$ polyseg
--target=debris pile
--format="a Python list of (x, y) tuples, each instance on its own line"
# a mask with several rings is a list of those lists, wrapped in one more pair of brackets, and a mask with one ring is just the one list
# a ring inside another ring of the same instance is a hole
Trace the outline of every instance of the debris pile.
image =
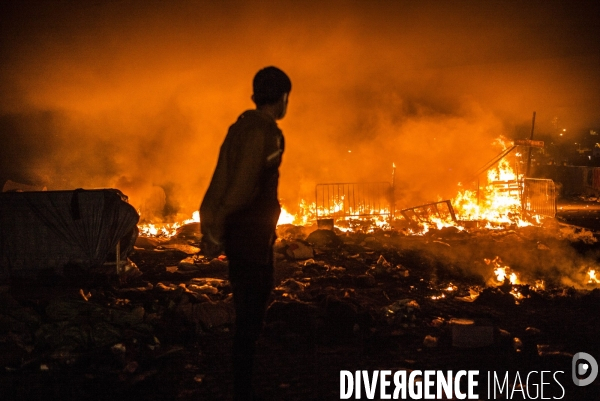
[[(478, 228), (467, 231), (449, 227), (431, 230), (422, 236), (406, 235), (401, 231), (347, 232), (279, 226), (276, 247), (276, 285), (266, 319), (261, 352), (292, 353), (299, 349), (330, 350), (323, 386), (335, 386), (341, 362), (363, 369), (399, 366), (467, 367), (476, 363), (460, 352), (465, 349), (483, 349), (500, 365), (515, 369), (526, 358), (533, 363), (558, 363), (577, 351), (582, 341), (592, 348), (598, 325), (597, 308), (600, 304), (600, 292), (586, 274), (595, 266), (599, 249), (593, 232), (554, 223), (541, 227), (522, 227), (499, 231)], [(218, 384), (227, 376), (228, 362), (221, 355), (228, 352), (235, 317), (227, 271), (227, 259), (223, 256), (210, 260), (199, 254), (197, 237), (185, 235), (165, 239), (139, 238), (131, 258), (141, 273), (125, 277), (54, 277), (55, 283), (15, 282), (0, 288), (0, 365), (8, 374), (1, 383), (2, 387), (17, 386), (23, 394), (41, 392), (47, 383), (65, 374), (74, 375), (69, 388), (60, 386), (55, 392), (68, 400), (74, 388), (81, 394), (110, 383), (111, 391), (136, 391), (147, 399), (160, 399), (168, 389), (184, 399), (203, 396), (218, 400), (227, 396)], [(285, 398), (310, 382), (311, 371), (301, 383), (278, 385), (271, 393)], [(507, 266), (519, 279), (515, 282), (498, 278), (493, 269)], [(22, 378), (47, 374), (47, 378), (27, 389)], [(274, 360), (273, 375), (287, 371), (280, 365)], [(576, 337), (567, 327), (577, 324), (580, 328)], [(164, 379), (165, 368), (175, 376)], [(159, 390), (157, 382), (170, 382)]]

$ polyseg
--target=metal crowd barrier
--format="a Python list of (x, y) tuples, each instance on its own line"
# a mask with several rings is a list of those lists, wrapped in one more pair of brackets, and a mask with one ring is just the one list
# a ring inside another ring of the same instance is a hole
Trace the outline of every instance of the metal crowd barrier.
[(522, 206), (523, 210), (533, 214), (537, 214), (546, 216), (555, 217), (556, 213), (556, 191), (554, 181), (549, 179), (541, 179), (525, 178), (523, 187)]
[(416, 223), (429, 222), (433, 218), (437, 218), (443, 221), (450, 221), (457, 222), (456, 216), (450, 200), (445, 200), (443, 201), (435, 202), (401, 210), (401, 213), (406, 220)]
[(392, 184), (388, 182), (368, 182), (364, 183), (340, 183), (318, 184), (315, 189), (316, 199), (316, 211), (317, 219), (322, 219), (352, 217), (379, 216), (386, 215), (393, 217), (394, 211), (393, 193)]

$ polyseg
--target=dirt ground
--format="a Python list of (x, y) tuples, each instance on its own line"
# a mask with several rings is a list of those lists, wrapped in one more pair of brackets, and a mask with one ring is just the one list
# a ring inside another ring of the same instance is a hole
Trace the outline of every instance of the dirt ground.
[[(269, 400), (336, 400), (340, 398), (340, 370), (480, 370), (482, 377), (488, 372), (509, 373), (509, 386), (516, 389), (516, 371), (524, 378), (530, 371), (563, 371), (558, 377), (563, 387), (552, 387), (543, 396), (571, 400), (594, 400), (600, 397), (600, 378), (587, 387), (576, 387), (571, 379), (571, 360), (576, 352), (585, 352), (600, 360), (599, 326), (600, 290), (587, 281), (583, 269), (596, 265), (600, 249), (593, 231), (584, 231), (562, 224), (573, 218), (564, 209), (559, 221), (536, 228), (505, 227), (501, 230), (435, 230), (423, 236), (410, 236), (393, 230), (367, 233), (318, 232), (309, 237), (301, 227), (282, 227), (277, 248), (276, 287), (258, 348), (255, 383), (258, 394)], [(229, 400), (231, 396), (230, 362), (234, 320), (226, 260), (207, 260), (193, 255), (194, 240), (183, 236), (180, 240), (137, 247), (130, 257), (137, 267), (120, 279), (115, 274), (66, 272), (65, 276), (13, 281), (0, 287), (0, 391), (3, 400)], [(462, 344), (453, 319), (467, 319), (492, 332), (491, 337), (480, 334), (468, 339), (473, 347)], [(494, 257), (520, 275), (524, 284), (494, 283)], [(312, 257), (297, 258), (299, 252), (311, 252)], [(489, 400), (482, 388), (479, 398)]]

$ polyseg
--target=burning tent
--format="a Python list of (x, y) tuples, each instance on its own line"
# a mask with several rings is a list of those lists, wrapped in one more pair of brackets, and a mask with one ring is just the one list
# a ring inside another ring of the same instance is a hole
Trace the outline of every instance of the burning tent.
[(135, 209), (127, 203), (127, 197), (115, 189), (84, 190), (78, 189), (66, 191), (9, 192), (0, 193), (0, 278), (32, 276), (42, 271), (61, 273), (65, 265), (72, 264), (84, 269), (100, 266), (110, 258), (125, 259), (131, 250), (137, 236), (137, 224), (139, 216)]

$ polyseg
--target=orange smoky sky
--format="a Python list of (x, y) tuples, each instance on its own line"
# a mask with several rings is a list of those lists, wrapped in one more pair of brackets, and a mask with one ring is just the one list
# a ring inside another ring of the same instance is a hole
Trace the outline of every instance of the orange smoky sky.
[(262, 66), (275, 65), (287, 72), (293, 83), (288, 114), (279, 124), (286, 137), (286, 150), (281, 170), (280, 195), (283, 204), (293, 210), (301, 199), (313, 200), (315, 183), (391, 180), (392, 163), (396, 163), (396, 190), (399, 208), (454, 195), (458, 184), (502, 150), (491, 145), (496, 137), (523, 138), (529, 135), (533, 110), (537, 112), (536, 132), (552, 133), (556, 122), (573, 133), (600, 127), (600, 38), (597, 2), (572, 1), (419, 1), (290, 1), (268, 2), (236, 1), (108, 1), (80, 2), (64, 0), (53, 2), (11, 1), (0, 4), (0, 133), (2, 137), (0, 179), (46, 186), (50, 189), (113, 187), (121, 189), (146, 219), (166, 220), (187, 217), (198, 207), (212, 174), (220, 145), (228, 128), (245, 109), (251, 108), (251, 79)]

